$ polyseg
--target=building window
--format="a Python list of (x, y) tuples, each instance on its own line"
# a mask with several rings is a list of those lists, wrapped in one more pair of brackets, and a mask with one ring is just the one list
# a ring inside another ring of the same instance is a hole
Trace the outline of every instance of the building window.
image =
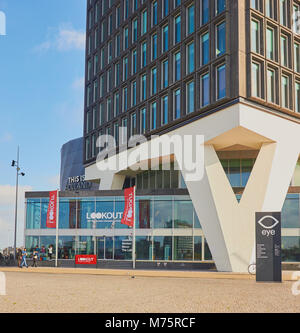
[(289, 57), (289, 38), (287, 36), (283, 35), (282, 34), (280, 38), (281, 48), (281, 65), (287, 67), (289, 63), (288, 61)]
[(93, 103), (95, 103), (97, 99), (98, 95), (98, 80), (95, 80), (93, 86)]
[(105, 121), (105, 112), (104, 103), (102, 103), (100, 104), (99, 113), (99, 125), (101, 126)]
[(190, 34), (194, 32), (195, 30), (195, 8), (194, 4), (187, 8), (187, 34)]
[(163, 97), (162, 100), (161, 118), (161, 121), (162, 125), (166, 125), (168, 122), (168, 97), (167, 95)]
[(157, 57), (157, 34), (153, 34), (155, 35), (152, 35), (152, 48), (151, 46), (152, 52), (152, 61), (156, 59)]
[(300, 71), (300, 45), (298, 43), (294, 43), (294, 70), (299, 73)]
[(135, 50), (133, 50), (132, 55), (132, 74), (135, 74), (137, 71), (137, 51)]
[(128, 91), (127, 87), (124, 87), (123, 90), (123, 111), (126, 111), (128, 108)]
[(209, 22), (210, 16), (210, 0), (201, 0), (201, 21), (202, 25), (204, 25)]
[(174, 120), (179, 119), (181, 115), (181, 91), (180, 89), (176, 89), (174, 93)]
[(195, 111), (195, 101), (194, 103), (195, 98), (195, 94), (194, 85), (195, 87), (194, 81), (190, 81), (192, 82), (187, 83), (187, 113), (191, 113)]
[(181, 56), (180, 52), (177, 52), (174, 56), (175, 62), (175, 67), (174, 65), (175, 72), (175, 76), (174, 74), (175, 81), (180, 80), (181, 74)]
[(143, 108), (140, 112), (140, 130), (141, 134), (145, 134), (146, 132), (146, 108)]
[(207, 32), (202, 35), (201, 36), (201, 64), (202, 66), (207, 64), (210, 60), (210, 53), (209, 36), (209, 32)]
[(279, 0), (280, 12), (280, 24), (286, 26), (287, 26), (288, 20), (288, 13), (289, 9), (288, 6), (288, 1), (286, 0)]
[(252, 72), (252, 77), (251, 75), (252, 80), (251, 85), (252, 92), (252, 96), (259, 98), (261, 97), (261, 77), (260, 72), (261, 74), (260, 64), (255, 62), (252, 62), (251, 68)]
[(266, 55), (268, 59), (274, 60), (275, 56), (274, 49), (275, 40), (274, 39), (274, 29), (268, 27), (266, 31)]
[(267, 101), (271, 103), (276, 103), (276, 86), (275, 79), (276, 81), (275, 75), (275, 71), (271, 69), (268, 69), (267, 72)]
[(294, 3), (293, 6), (293, 15), (292, 19), (293, 25), (293, 32), (299, 34), (299, 27), (300, 11), (300, 6)]
[(175, 32), (174, 37), (175, 35), (174, 42), (175, 44), (179, 43), (181, 40), (181, 17), (180, 15), (176, 17), (175, 18)]
[(129, 14), (129, 0), (124, 0), (124, 20), (126, 20), (128, 18)]
[(178, 7), (181, 3), (181, 0), (174, 0), (174, 8)]
[(142, 12), (142, 16), (141, 29), (141, 35), (144, 35), (147, 31), (147, 10), (146, 10)]
[(120, 65), (121, 64), (117, 63), (115, 65), (115, 86), (118, 86), (120, 83)]
[(137, 94), (136, 85), (136, 81), (132, 82), (132, 98), (131, 102), (132, 106), (135, 106), (137, 102)]
[(146, 98), (147, 86), (147, 77), (145, 73), (143, 76), (142, 74), (141, 81), (141, 99), (143, 102)]
[(166, 17), (168, 15), (169, 11), (169, 0), (163, 0), (163, 17)]
[(167, 25), (163, 27), (162, 45), (162, 48), (163, 52), (169, 51), (168, 50), (168, 25)]
[(125, 28), (124, 29), (124, 41), (123, 50), (127, 50), (128, 48), (128, 27), (127, 27)]
[(86, 97), (86, 106), (89, 107), (91, 98), (91, 87), (90, 84), (87, 88)]
[(138, 8), (138, 0), (133, 0), (133, 9), (135, 12)]
[(120, 35), (119, 33), (116, 37), (115, 48), (115, 55), (117, 58), (120, 54)]
[(116, 7), (116, 27), (117, 29), (120, 25), (121, 21), (121, 13), (120, 6)]
[(295, 84), (295, 111), (298, 113), (300, 113), (300, 83), (296, 81)]
[(251, 8), (252, 8), (256, 10), (260, 11), (260, 0), (251, 0)]
[(169, 72), (168, 69), (169, 65), (168, 64), (168, 60), (164, 60), (166, 61), (163, 61), (162, 66), (162, 86), (163, 88), (167, 88), (168, 86), (168, 80), (169, 82), (168, 77)]
[(101, 99), (104, 95), (105, 93), (105, 82), (104, 75), (101, 75), (100, 78), (100, 97)]
[(217, 15), (221, 13), (225, 10), (226, 6), (226, 0), (216, 0), (216, 13)]
[(110, 121), (112, 118), (112, 107), (111, 98), (108, 98), (107, 101), (107, 118), (106, 116), (107, 121)]
[(137, 30), (138, 26), (137, 28), (138, 23), (137, 18), (133, 20), (132, 25), (132, 38), (133, 42), (136, 42), (137, 40)]
[(152, 27), (156, 25), (157, 25), (158, 20), (157, 13), (157, 1), (156, 1), (152, 3)]
[(151, 89), (152, 95), (157, 93), (157, 71), (156, 67), (151, 70)]
[(132, 113), (134, 114), (131, 114), (131, 120), (130, 135), (132, 136), (137, 134), (137, 128), (136, 113)]
[(259, 21), (252, 19), (251, 22), (251, 49), (253, 52), (260, 53), (260, 25)]
[(289, 77), (284, 75), (283, 75), (281, 79), (281, 101), (282, 107), (287, 108), (288, 110), (289, 106)]
[(151, 130), (155, 130), (157, 125), (157, 103), (155, 102), (151, 104)]
[(189, 44), (188, 43), (187, 50), (187, 74), (188, 74), (192, 73), (195, 69), (195, 57), (194, 42), (193, 42)]
[(113, 23), (112, 19), (112, 15), (113, 14), (109, 15), (108, 20), (108, 35), (111, 35), (112, 31), (113, 24), (112, 21)]
[(115, 118), (119, 113), (120, 107), (120, 97), (118, 91), (116, 94), (115, 92), (114, 99), (114, 114)]
[(121, 136), (121, 144), (125, 144), (127, 141), (127, 133), (128, 123), (127, 118), (123, 118), (121, 122), (122, 127)]
[(208, 73), (201, 75), (201, 85), (200, 83), (201, 91), (201, 107), (204, 107), (210, 104), (210, 78), (209, 73)]
[(109, 64), (112, 60), (112, 41), (109, 41), (108, 46), (108, 62)]
[(225, 97), (226, 97), (226, 68), (225, 64), (222, 65), (217, 67), (217, 76), (216, 74), (217, 82), (217, 100), (221, 99)]
[(277, 0), (267, 0), (265, 1), (266, 11), (266, 16), (273, 19), (276, 19), (275, 13), (276, 9), (276, 6), (275, 1)]
[(125, 57), (123, 60), (123, 79), (125, 82), (128, 78), (128, 57)]
[(216, 56), (218, 57), (224, 54), (226, 50), (226, 26), (225, 22), (221, 22), (223, 23), (218, 24), (216, 28)]

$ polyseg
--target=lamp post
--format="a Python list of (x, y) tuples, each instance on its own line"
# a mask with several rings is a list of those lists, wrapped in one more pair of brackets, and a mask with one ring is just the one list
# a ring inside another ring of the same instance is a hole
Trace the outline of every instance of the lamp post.
[(17, 161), (13, 160), (11, 165), (12, 167), (16, 167), (16, 190), (15, 209), (15, 223), (14, 242), (14, 260), (16, 260), (16, 245), (17, 227), (17, 222), (18, 204), (18, 179), (20, 175), (25, 177), (25, 173), (21, 172), (20, 173), (19, 160), (19, 147), (18, 145), (17, 154)]

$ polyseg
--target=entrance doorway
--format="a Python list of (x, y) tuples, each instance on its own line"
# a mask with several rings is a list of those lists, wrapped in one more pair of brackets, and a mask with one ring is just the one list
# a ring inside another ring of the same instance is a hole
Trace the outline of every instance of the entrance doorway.
[(113, 239), (112, 237), (108, 237), (105, 236), (101, 237), (97, 237), (96, 243), (97, 245), (97, 258), (100, 260), (110, 260), (114, 258), (113, 253)]

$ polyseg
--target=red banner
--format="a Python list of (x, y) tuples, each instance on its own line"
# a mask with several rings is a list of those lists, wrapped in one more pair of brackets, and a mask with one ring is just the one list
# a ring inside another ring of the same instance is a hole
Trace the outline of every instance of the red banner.
[(79, 264), (92, 265), (96, 265), (97, 263), (97, 256), (95, 255), (76, 255), (75, 258), (75, 264)]
[(46, 227), (49, 228), (56, 228), (57, 214), (57, 191), (51, 191), (49, 195), (49, 202), (47, 214)]
[(132, 187), (124, 190), (125, 206), (121, 223), (130, 226), (128, 227), (133, 227), (134, 225), (134, 215), (135, 195), (135, 187)]

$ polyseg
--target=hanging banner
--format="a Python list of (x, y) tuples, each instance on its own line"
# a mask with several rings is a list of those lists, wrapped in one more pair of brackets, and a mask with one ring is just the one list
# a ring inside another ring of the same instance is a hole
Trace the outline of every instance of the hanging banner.
[(134, 215), (135, 195), (135, 187), (130, 187), (132, 188), (125, 189), (124, 192), (125, 206), (121, 223), (126, 225), (130, 227), (133, 227), (134, 225)]
[(47, 213), (46, 227), (49, 228), (56, 228), (57, 214), (57, 191), (51, 191), (49, 194), (49, 203)]

